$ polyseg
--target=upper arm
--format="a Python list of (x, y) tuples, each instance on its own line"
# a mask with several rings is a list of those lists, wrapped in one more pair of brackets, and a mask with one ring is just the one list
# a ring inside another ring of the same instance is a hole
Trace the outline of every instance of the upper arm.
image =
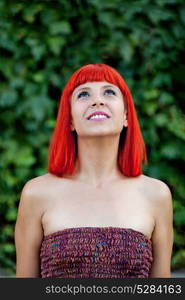
[(40, 277), (40, 263), (39, 254), (41, 242), (42, 242), (43, 234), (42, 224), (41, 223), (42, 209), (39, 197), (39, 192), (38, 187), (36, 182), (32, 179), (25, 184), (22, 191), (19, 204), (17, 217), (14, 234), (15, 234), (16, 258), (16, 277)]
[(172, 195), (170, 190), (168, 186), (163, 182), (158, 183), (158, 191), (156, 194), (158, 198), (156, 199), (154, 208), (155, 214), (155, 227), (152, 236), (153, 258), (152, 269), (151, 267), (150, 277), (171, 277), (171, 258), (173, 246), (173, 214)]

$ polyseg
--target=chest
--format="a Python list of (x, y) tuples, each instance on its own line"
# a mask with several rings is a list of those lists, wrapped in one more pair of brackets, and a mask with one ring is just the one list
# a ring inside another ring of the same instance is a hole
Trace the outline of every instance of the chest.
[(47, 206), (42, 219), (43, 228), (46, 233), (69, 227), (86, 226), (109, 226), (109, 225), (121, 227), (132, 227), (135, 225), (136, 228), (142, 227), (142, 223), (151, 223), (151, 208), (149, 204), (148, 194), (144, 185), (137, 183), (137, 184), (133, 181), (131, 185), (130, 183), (124, 184), (119, 183), (103, 188), (94, 188), (80, 184), (72, 184), (74, 185), (67, 184), (62, 188), (56, 185), (53, 188), (53, 192), (47, 200)]

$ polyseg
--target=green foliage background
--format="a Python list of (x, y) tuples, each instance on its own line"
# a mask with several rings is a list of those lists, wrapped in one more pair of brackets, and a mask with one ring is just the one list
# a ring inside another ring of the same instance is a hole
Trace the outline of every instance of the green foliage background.
[(185, 117), (184, 113), (185, 103), (185, 92), (184, 88), (185, 68), (183, 61), (185, 45), (185, 0), (140, 0), (136, 1), (110, 0), (105, 1), (93, 0), (13, 1), (0, 0), (0, 7), (0, 120), (0, 261), (0, 267), (6, 270), (10, 275), (15, 275), (15, 259), (14, 228), (20, 195), (23, 186), (29, 179), (46, 173), (48, 144), (55, 123), (58, 103), (63, 87), (72, 73), (84, 64), (105, 62), (118, 70), (126, 81), (132, 93), (148, 152), (149, 165), (143, 167), (143, 172), (147, 175), (161, 180), (168, 184), (172, 192), (174, 209), (174, 230), (175, 236), (172, 263), (173, 268), (185, 266), (185, 189), (184, 182), (185, 160)]

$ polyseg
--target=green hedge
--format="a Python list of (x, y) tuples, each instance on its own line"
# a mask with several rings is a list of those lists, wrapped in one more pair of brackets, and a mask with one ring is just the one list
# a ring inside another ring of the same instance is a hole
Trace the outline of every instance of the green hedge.
[(29, 179), (46, 173), (48, 144), (55, 123), (58, 104), (61, 92), (70, 75), (78, 68), (87, 63), (98, 63), (103, 62), (109, 64), (118, 70), (125, 79), (132, 93), (148, 152), (149, 165), (143, 167), (143, 172), (147, 175), (165, 181), (172, 191), (174, 208), (174, 225), (175, 237), (172, 264), (173, 268), (185, 266), (185, 188), (184, 184), (185, 156), (185, 132), (184, 99), (185, 95), (184, 86), (185, 67), (183, 63), (185, 44), (185, 11), (184, 0), (149, 0), (131, 1), (113, 0), (101, 1), (97, 0), (49, 1), (13, 1), (0, 0), (0, 48), (1, 52), (0, 67), (0, 122), (1, 126), (0, 145), (0, 266), (13, 276), (15, 272), (15, 259), (14, 228), (21, 191), (24, 185)]

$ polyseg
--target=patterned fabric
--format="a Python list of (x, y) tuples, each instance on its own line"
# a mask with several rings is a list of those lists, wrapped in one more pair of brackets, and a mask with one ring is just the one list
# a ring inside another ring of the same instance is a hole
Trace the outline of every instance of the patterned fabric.
[(131, 228), (109, 227), (74, 227), (72, 228), (68, 228), (55, 232), (44, 237), (42, 243), (40, 251), (41, 267), (41, 277), (80, 278), (145, 278), (149, 277), (151, 266), (153, 260), (152, 251), (152, 243), (150, 239), (142, 233)]

